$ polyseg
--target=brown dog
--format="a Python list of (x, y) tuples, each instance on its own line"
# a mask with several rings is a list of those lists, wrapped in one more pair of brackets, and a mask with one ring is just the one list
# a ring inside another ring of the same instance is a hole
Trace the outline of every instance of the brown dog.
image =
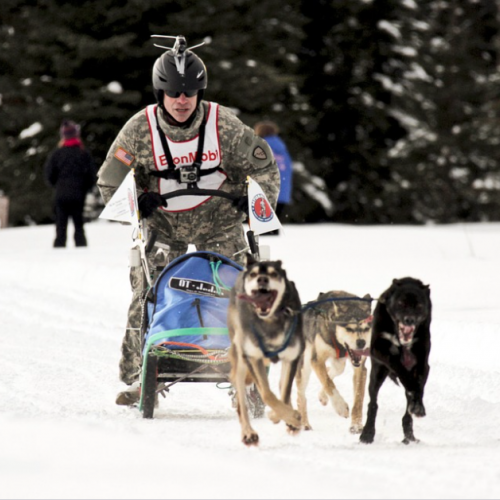
[[(371, 298), (368, 294), (361, 298), (343, 291), (331, 291), (319, 295), (316, 301), (306, 305), (303, 317), (306, 346), (302, 362), (296, 379), (298, 392), (298, 406), (305, 431), (312, 428), (308, 420), (307, 410), (306, 389), (311, 371), (314, 370), (323, 386), (319, 396), (320, 401), (324, 406), (330, 401), (336, 412), (344, 418), (349, 418), (349, 407), (337, 389), (333, 379), (343, 373), (348, 357), (354, 369), (353, 383), (354, 393), (354, 403), (351, 414), (351, 432), (360, 433), (362, 429), (362, 410), (365, 391), (367, 372), (365, 365), (366, 357), (369, 353), (371, 334)], [(331, 366), (327, 369), (326, 362), (331, 361)]]
[[(247, 445), (258, 445), (259, 436), (250, 424), (247, 407), (245, 386), (254, 381), (265, 404), (271, 408), (269, 417), (275, 424), (282, 420), (287, 424), (289, 432), (295, 433), (300, 429), (300, 414), (292, 408), (290, 401), (291, 391), (299, 360), (304, 349), (304, 341), (302, 331), (301, 305), (298, 293), (293, 282), (289, 281), (280, 261), (256, 261), (248, 254), (246, 268), (240, 273), (232, 290), (228, 312), (228, 327), (230, 339), (231, 382), (236, 391), (238, 413), (241, 425), (243, 443)], [(281, 361), (280, 400), (270, 389), (268, 378), (268, 367), (270, 363)]]

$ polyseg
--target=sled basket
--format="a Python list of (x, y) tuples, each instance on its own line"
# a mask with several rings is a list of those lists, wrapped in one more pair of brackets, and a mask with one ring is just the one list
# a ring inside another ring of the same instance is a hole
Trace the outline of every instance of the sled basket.
[(152, 418), (154, 410), (154, 401), (159, 385), (168, 382), (227, 382), (230, 368), (228, 353), (230, 343), (227, 326), (227, 314), (230, 292), (242, 267), (225, 256), (212, 252), (194, 252), (179, 257), (170, 263), (159, 276), (152, 290), (146, 312), (148, 323), (143, 342), (143, 358), (141, 398), (139, 407), (146, 418)]

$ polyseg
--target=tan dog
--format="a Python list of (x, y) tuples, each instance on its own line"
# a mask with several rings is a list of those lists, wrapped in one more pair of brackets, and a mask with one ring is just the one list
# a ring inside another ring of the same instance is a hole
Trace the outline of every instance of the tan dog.
[[(302, 331), (301, 303), (294, 283), (288, 280), (280, 261), (271, 261), (257, 262), (248, 254), (246, 268), (240, 273), (232, 290), (228, 312), (228, 327), (231, 344), (229, 355), (231, 363), (231, 382), (236, 391), (238, 413), (241, 426), (243, 443), (247, 445), (258, 445), (259, 436), (250, 424), (247, 407), (245, 386), (254, 381), (264, 403), (271, 408), (269, 417), (275, 424), (282, 420), (287, 424), (288, 431), (294, 433), (300, 429), (300, 414), (291, 407), (290, 396), (300, 357), (304, 349), (304, 341)], [(271, 391), (268, 380), (267, 369), (270, 363), (281, 361), (280, 399)]]
[[(366, 357), (369, 353), (371, 334), (371, 298), (368, 294), (361, 298), (343, 291), (331, 291), (319, 295), (317, 300), (305, 306), (303, 317), (306, 346), (302, 362), (296, 379), (298, 392), (298, 407), (305, 430), (313, 429), (308, 420), (306, 394), (306, 389), (312, 368), (323, 386), (319, 396), (320, 401), (324, 406), (330, 401), (336, 412), (344, 418), (349, 418), (349, 407), (337, 389), (333, 379), (343, 373), (348, 357), (351, 361), (354, 371), (353, 381), (354, 403), (351, 414), (351, 433), (360, 433), (362, 429), (362, 410), (366, 384), (367, 371), (365, 365)], [(326, 361), (331, 361), (331, 365), (327, 370)]]

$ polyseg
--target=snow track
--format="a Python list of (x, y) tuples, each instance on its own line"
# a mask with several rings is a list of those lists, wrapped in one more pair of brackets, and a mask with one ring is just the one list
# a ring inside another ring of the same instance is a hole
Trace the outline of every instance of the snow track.
[[(430, 284), (433, 303), (431, 370), (424, 400), (428, 416), (413, 423), (419, 444), (403, 446), (401, 422), (405, 405), (403, 390), (388, 380), (381, 389), (375, 443), (363, 446), (349, 431), (350, 421), (334, 414), (332, 407), (322, 407), (318, 400), (319, 385), (313, 374), (307, 391), (312, 431), (290, 437), (282, 424), (274, 425), (266, 418), (253, 421), (261, 441), (260, 447), (248, 449), (241, 444), (239, 423), (226, 390), (211, 384), (177, 384), (161, 402), (153, 420), (143, 420), (138, 410), (115, 406), (114, 398), (120, 388), (117, 365), (130, 294), (127, 267), (130, 229), (116, 224), (96, 223), (87, 225), (89, 248), (52, 250), (53, 226), (0, 230), (0, 498), (242, 498), (500, 498), (500, 365), (497, 360), (500, 344), (500, 308), (496, 290), (500, 267), (500, 224), (490, 224), (419, 227), (354, 227), (339, 225), (285, 226), (285, 236), (262, 238), (262, 243), (271, 245), (272, 257), (281, 258), (290, 278), (295, 281), (303, 302), (314, 299), (320, 291), (339, 289), (377, 297), (395, 277), (414, 276)], [(351, 369), (348, 365), (346, 373), (336, 380), (340, 393), (352, 405)], [(277, 389), (278, 369), (271, 368), (272, 388)]]

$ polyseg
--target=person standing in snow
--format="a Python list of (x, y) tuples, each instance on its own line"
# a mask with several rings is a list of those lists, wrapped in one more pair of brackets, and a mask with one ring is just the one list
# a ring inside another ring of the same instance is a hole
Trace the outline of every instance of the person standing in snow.
[(88, 246), (84, 230), (84, 223), (83, 212), (86, 195), (96, 183), (96, 166), (93, 158), (84, 146), (80, 136), (80, 126), (71, 120), (64, 120), (60, 128), (60, 140), (57, 149), (50, 154), (44, 166), (45, 178), (48, 184), (55, 188), (55, 204), (56, 236), (53, 246), (58, 249), (66, 246), (68, 219), (72, 218), (74, 226), (74, 236), (75, 246), (80, 247)]
[[(157, 103), (148, 106), (133, 116), (124, 126), (112, 144), (106, 159), (98, 173), (98, 184), (103, 200), (107, 204), (130, 170), (134, 168), (140, 216), (147, 220), (148, 228), (156, 233), (156, 243), (169, 245), (171, 260), (185, 253), (189, 244), (194, 244), (199, 251), (213, 251), (243, 263), (246, 244), (243, 225), (248, 198), (244, 196), (247, 176), (251, 176), (263, 189), (270, 203), (275, 207), (279, 189), (279, 172), (269, 145), (239, 120), (229, 108), (203, 99), (207, 84), (207, 71), (203, 62), (187, 45), (184, 37), (177, 36), (174, 46), (156, 60), (152, 74), (153, 87)], [(120, 405), (132, 405), (139, 400), (139, 378), (141, 370), (141, 296), (145, 288), (142, 269), (131, 267), (131, 281), (133, 296), (129, 310), (120, 363), (120, 379), (130, 387), (117, 395), (116, 403)], [(192, 186), (207, 189), (217, 189), (239, 196), (236, 203), (221, 197), (197, 196), (181, 196), (164, 201), (161, 195), (185, 189)], [(195, 176), (195, 181), (187, 182), (185, 173)], [(154, 247), (148, 260), (156, 251)]]
[[(255, 124), (254, 129), (256, 134), (266, 140), (272, 150), (278, 166), (280, 174), (280, 190), (277, 203), (276, 214), (279, 219), (287, 204), (291, 204), (292, 192), (292, 185), (293, 177), (292, 160), (285, 143), (279, 136), (279, 129), (276, 123), (269, 121), (260, 121)], [(267, 234), (279, 234), (277, 230)]]

